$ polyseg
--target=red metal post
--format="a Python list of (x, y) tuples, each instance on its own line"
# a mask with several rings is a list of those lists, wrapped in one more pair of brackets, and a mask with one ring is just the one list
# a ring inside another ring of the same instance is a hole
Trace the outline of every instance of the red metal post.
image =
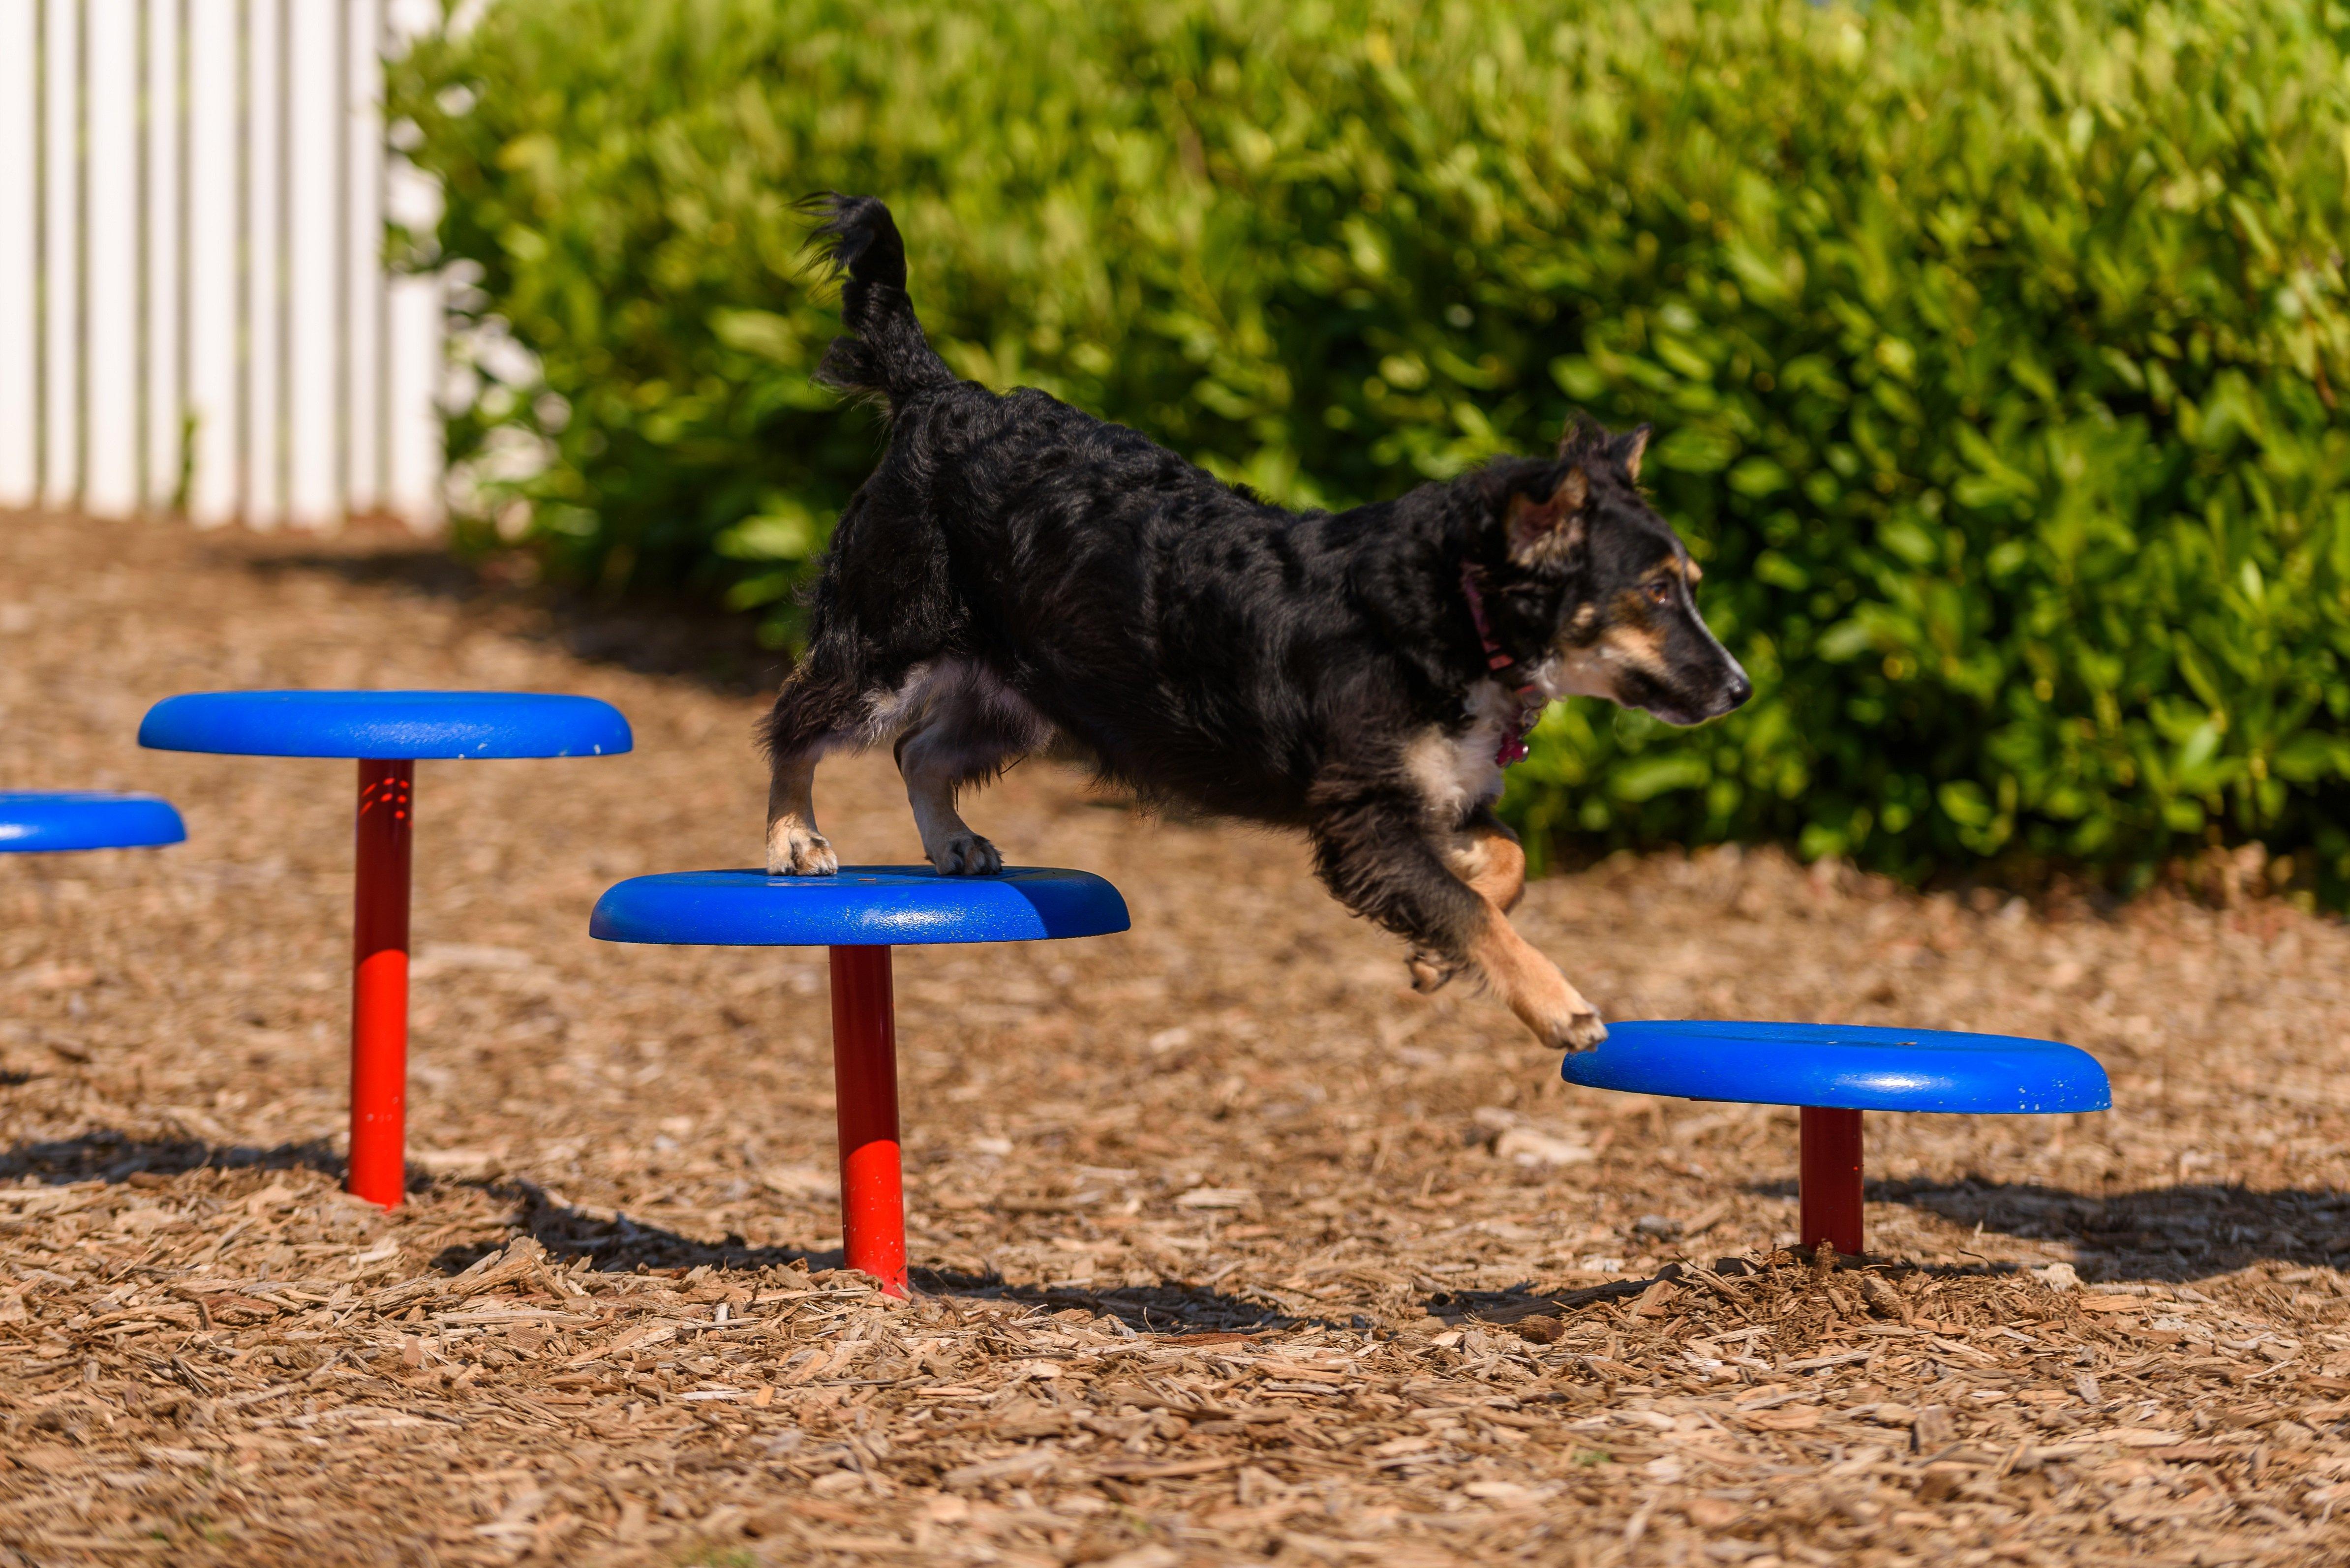
[(909, 1293), (897, 1092), (890, 950), (889, 946), (833, 946), (829, 950), (837, 1110), (846, 1266), (879, 1278), (886, 1293), (902, 1297)]
[(347, 1190), (387, 1209), (400, 1203), (404, 1188), (404, 1132), (411, 849), (413, 821), (413, 762), (405, 760), (359, 762), (356, 841), (350, 1147)]
[(1861, 1110), (1805, 1106), (1801, 1108), (1800, 1200), (1799, 1231), (1801, 1247), (1808, 1252), (1825, 1239), (1841, 1254), (1859, 1255), (1863, 1250), (1863, 1133)]

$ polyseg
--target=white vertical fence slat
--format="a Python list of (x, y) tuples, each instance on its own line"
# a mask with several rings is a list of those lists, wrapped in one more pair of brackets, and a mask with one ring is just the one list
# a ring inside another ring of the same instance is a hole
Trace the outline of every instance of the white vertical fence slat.
[(81, 0), (83, 49), (83, 311), (81, 351), (84, 358), (82, 505), (96, 513), (120, 516), (140, 505), (141, 456), (139, 444), (140, 324), (140, 95), (138, 78), (138, 0)]
[(36, 219), (41, 228), (41, 337), (36, 359), (42, 379), (43, 461), (41, 500), (49, 505), (69, 505), (78, 498), (81, 480), (80, 396), (84, 368), (81, 348), (80, 17), (77, 0), (34, 0), (41, 11), (43, 61), (38, 88), (43, 109), (38, 156), (43, 190)]
[(188, 401), (184, 415), (193, 438), (189, 509), (200, 524), (219, 524), (243, 514), (242, 464), (243, 423), (239, 395), (241, 354), (239, 160), (241, 78), (240, 19), (244, 0), (190, 0), (188, 10), (188, 230), (186, 252), (179, 260), (187, 286)]
[(316, 524), (340, 512), (345, 447), (340, 258), (343, 185), (338, 162), (342, 115), (337, 40), (341, 7), (279, 0), (287, 26), (281, 44), (286, 92), (284, 101), (283, 196), (289, 219), (283, 226), (283, 389), (286, 515), (296, 524)]
[(437, 278), (389, 276), (382, 243), (387, 217), (430, 223), (438, 191), (385, 144), (382, 56), (439, 20), (434, 0), (0, 0), (0, 507), (46, 505), (117, 515), (181, 504), (200, 524), (330, 525), (353, 514), (393, 513), (422, 524), (441, 516), (442, 286)]
[[(384, 384), (387, 401), (385, 493), (388, 509), (403, 515), (437, 515), (441, 499), (441, 433), (436, 415), (444, 373), (443, 317), (439, 279), (400, 275), (388, 279)], [(426, 228), (439, 216), (439, 190), (396, 153), (387, 159), (383, 195), (389, 221)], [(384, 0), (384, 53), (396, 55), (407, 41), (437, 22), (435, 0)]]
[(244, 431), (243, 488), (248, 518), (281, 519), (284, 515), (283, 467), (284, 273), (282, 253), (284, 207), (282, 176), (280, 24), (291, 0), (245, 0), (241, 236), (244, 263), (240, 291), (244, 348), (241, 389)]
[(184, 390), (183, 296), (178, 276), (182, 218), (181, 0), (142, 0), (143, 186), (145, 229), (140, 286), (142, 307), (142, 507), (163, 507), (172, 504), (180, 482), (181, 407)]
[(37, 499), (39, 464), (36, 443), (39, 433), (36, 295), (38, 223), (36, 216), (37, 129), (38, 16), (34, 3), (0, 5), (0, 506), (27, 507)]
[(354, 512), (371, 512), (385, 505), (384, 284), (382, 266), (384, 154), (380, 133), (383, 85), (380, 50), (385, 36), (380, 0), (350, 0), (343, 36), (345, 71), (343, 175), (347, 201), (343, 263), (346, 290), (341, 316), (346, 324), (348, 427), (351, 431), (345, 481), (348, 504)]

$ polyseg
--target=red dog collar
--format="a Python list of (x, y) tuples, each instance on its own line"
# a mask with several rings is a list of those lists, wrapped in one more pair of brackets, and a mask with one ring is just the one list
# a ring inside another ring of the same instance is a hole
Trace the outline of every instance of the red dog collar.
[[(1496, 764), (1505, 768), (1529, 754), (1525, 741), (1544, 705), (1534, 686), (1529, 682), (1513, 688), (1520, 705), (1514, 722), (1505, 730), (1497, 748)], [(1497, 674), (1517, 668), (1517, 661), (1502, 650), (1492, 635), (1472, 566), (1464, 563), (1461, 575), (1463, 595), (1487, 659), (1489, 670)]]

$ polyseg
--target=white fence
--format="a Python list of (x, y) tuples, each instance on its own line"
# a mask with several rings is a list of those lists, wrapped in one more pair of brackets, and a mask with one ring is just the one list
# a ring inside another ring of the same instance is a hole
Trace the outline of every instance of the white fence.
[(424, 524), (440, 514), (441, 296), (436, 280), (388, 276), (382, 263), (384, 221), (429, 222), (436, 197), (431, 184), (386, 148), (380, 109), (381, 58), (439, 13), (435, 0), (0, 0), (0, 506), (49, 505), (117, 515), (181, 504), (200, 523), (330, 524), (351, 514), (393, 513)]

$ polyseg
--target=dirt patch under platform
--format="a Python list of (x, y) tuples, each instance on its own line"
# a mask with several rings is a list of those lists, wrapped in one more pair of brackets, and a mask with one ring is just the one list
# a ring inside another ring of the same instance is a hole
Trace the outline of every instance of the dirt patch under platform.
[[(1294, 843), (1234, 829), (1143, 822), (1045, 765), (1024, 766), (969, 812), (1017, 860), (1099, 870), (1128, 893), (1135, 930), (1091, 941), (898, 955), (916, 1302), (892, 1304), (838, 1271), (822, 954), (611, 948), (584, 935), (594, 895), (620, 876), (753, 859), (764, 788), (749, 743), (756, 656), (639, 625), (568, 618), (379, 544), (195, 535), (173, 525), (0, 517), (0, 787), (154, 787), (182, 806), (192, 840), (161, 852), (0, 857), (0, 1550), (47, 1563), (1353, 1563), (2327, 1562), (2350, 1560), (2350, 1283), (2343, 1278), (2350, 932), (2271, 901), (2224, 911), (2153, 898), (2106, 919), (1906, 892), (1764, 853), (1622, 859), (1532, 888), (1520, 922), (1611, 1016), (1735, 1015), (1979, 1027), (2072, 1039), (2106, 1061), (2119, 1108), (2094, 1117), (1871, 1117), (1871, 1267), (1824, 1272), (1792, 1255), (1794, 1113), (1577, 1092), (1490, 1001), (1408, 992), (1397, 945), (1331, 905)], [(517, 686), (607, 696), (638, 729), (629, 758), (420, 768), (411, 1202), (389, 1216), (340, 1197), (351, 766), (140, 753), (131, 737), (147, 704), (179, 690), (260, 685)], [(825, 827), (852, 859), (912, 859), (911, 824), (887, 760), (828, 763), (817, 784)]]

